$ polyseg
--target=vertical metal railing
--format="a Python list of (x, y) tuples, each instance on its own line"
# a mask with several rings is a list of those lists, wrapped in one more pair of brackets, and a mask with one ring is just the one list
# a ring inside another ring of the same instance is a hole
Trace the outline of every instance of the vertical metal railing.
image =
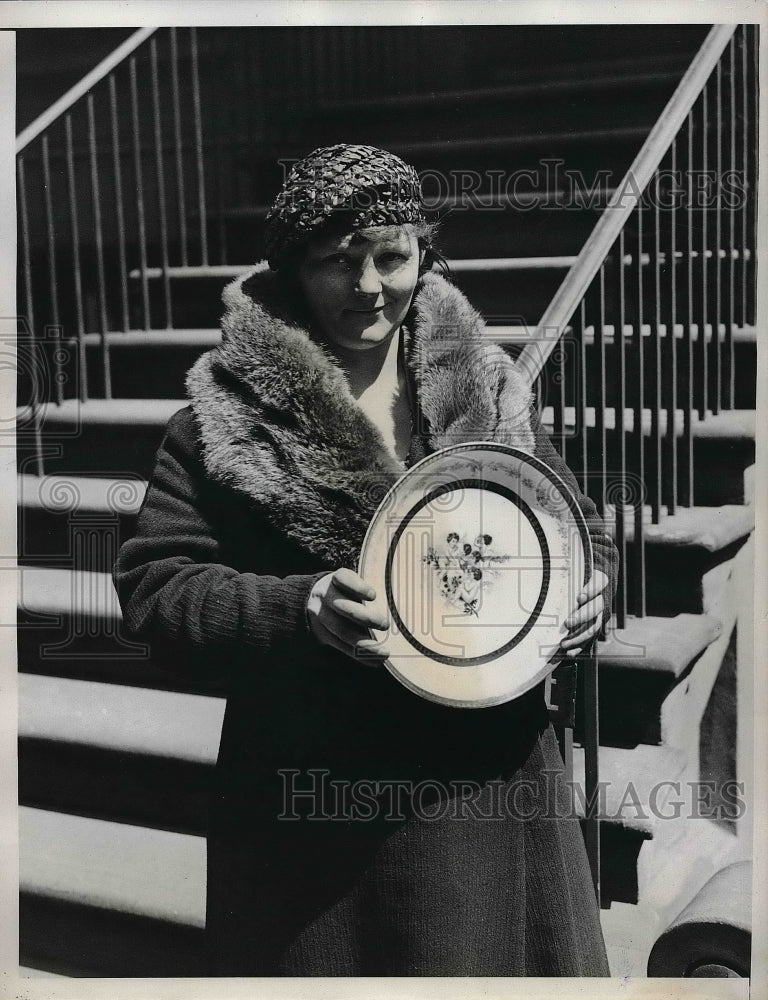
[(38, 474), (42, 474), (42, 436), (40, 418), (40, 408), (41, 398), (39, 381), (36, 376), (34, 355), (37, 347), (35, 332), (34, 298), (32, 288), (32, 274), (30, 264), (30, 243), (25, 164), (24, 158), (20, 156), (17, 160), (17, 181), (19, 196), (20, 246), (21, 268), (23, 279), (24, 304), (26, 309), (26, 316), (30, 338), (30, 350), (33, 356), (28, 364), (30, 369), (29, 404), (32, 410), (31, 416), (34, 436), (36, 465)]
[(159, 73), (158, 66), (157, 38), (153, 37), (149, 42), (150, 50), (151, 86), (153, 131), (155, 162), (155, 172), (157, 180), (157, 207), (159, 215), (160, 239), (159, 253), (162, 276), (162, 293), (164, 326), (169, 329), (172, 325), (170, 272), (168, 219), (166, 205), (163, 135), (163, 125), (160, 104)]
[[(578, 377), (570, 383), (564, 376), (565, 352), (558, 353), (555, 434), (582, 484), (604, 509), (622, 506), (619, 531), (631, 550), (621, 613), (644, 613), (643, 504), (613, 505), (609, 478), (643, 484), (652, 519), (694, 501), (693, 445), (695, 420), (735, 404), (734, 325), (750, 323), (754, 310), (754, 183), (756, 176), (756, 28), (714, 28), (672, 103), (677, 123), (655, 130), (640, 160), (643, 191), (664, 190), (658, 176), (665, 155), (672, 173), (686, 165), (689, 197), (686, 207), (635, 206), (599, 248), (591, 243), (584, 249), (594, 265), (567, 306), (556, 296), (559, 330), (573, 319)], [(20, 256), (21, 299), (40, 330), (52, 326), (75, 349), (72, 371), (56, 371), (55, 385), (38, 402), (111, 395), (110, 339), (124, 330), (174, 325), (173, 268), (225, 259), (223, 149), (217, 132), (208, 147), (201, 77), (221, 75), (221, 51), (201, 52), (196, 29), (143, 29), (18, 140), (26, 252)], [(714, 199), (707, 207), (691, 204), (703, 193), (692, 178), (715, 170)], [(749, 197), (733, 203), (728, 201), (724, 173), (743, 178)], [(213, 198), (207, 187), (206, 162), (218, 163)], [(250, 63), (244, 74), (248, 86), (263, 87)], [(310, 45), (321, 78), (331, 70)], [(244, 131), (256, 127), (253, 109), (245, 110)], [(612, 374), (616, 358), (622, 375), (619, 392)], [(53, 350), (54, 365), (61, 369), (61, 351)], [(320, 80), (317, 99), (327, 92)], [(89, 349), (97, 365), (87, 366)]]
[[(63, 370), (61, 348), (61, 335), (58, 286), (56, 264), (56, 229), (51, 192), (51, 175), (48, 137), (44, 134), (41, 145), (47, 244), (47, 262), (49, 277), (49, 288), (51, 316), (54, 332), (53, 354), (54, 362), (54, 394), (56, 402), (60, 404), (63, 400)], [(22, 222), (24, 228), (29, 227), (26, 218), (26, 190), (24, 186), (20, 191), (20, 199), (24, 214)], [(29, 266), (25, 255), (24, 264), (25, 269)], [(28, 253), (28, 246), (25, 241), (26, 253)]]
[(171, 94), (174, 146), (174, 161), (176, 181), (176, 209), (178, 220), (181, 265), (185, 266), (189, 263), (184, 170), (182, 152), (182, 123), (179, 72), (179, 60), (177, 28), (170, 28)]
[[(633, 339), (635, 347), (635, 380), (636, 392), (632, 401), (632, 456), (634, 460), (626, 468), (635, 468), (638, 484), (645, 484), (645, 442), (643, 422), (645, 399), (645, 352), (644, 348), (645, 328), (645, 298), (643, 260), (644, 254), (644, 222), (643, 207), (640, 203), (636, 213), (637, 237), (634, 262), (636, 270), (636, 323)], [(636, 614), (641, 616), (645, 615), (645, 556), (643, 507), (645, 496), (643, 491), (633, 497), (633, 523), (634, 531), (632, 603)], [(622, 466), (621, 473), (626, 471)]]
[(668, 238), (668, 251), (666, 255), (666, 294), (664, 324), (666, 334), (663, 343), (661, 404), (667, 414), (667, 432), (664, 437), (661, 476), (661, 498), (669, 514), (675, 514), (678, 497), (678, 467), (676, 415), (677, 411), (677, 358), (678, 354), (677, 337), (678, 298), (677, 291), (677, 203), (678, 177), (677, 136), (672, 143), (669, 156), (672, 192), (669, 203)]
[(208, 247), (206, 197), (204, 154), (202, 124), (199, 57), (196, 29), (191, 28), (190, 35), (191, 78), (194, 127), (194, 143), (197, 190), (197, 202), (200, 231), (200, 247), (201, 263), (206, 266), (209, 262)]
[(688, 115), (686, 126), (687, 139), (686, 146), (686, 179), (685, 188), (687, 199), (684, 251), (685, 279), (685, 298), (686, 310), (683, 331), (684, 352), (680, 362), (685, 375), (683, 398), (683, 450), (680, 501), (683, 506), (692, 506), (694, 493), (693, 440), (693, 423), (695, 402), (694, 383), (694, 342), (693, 335), (695, 318), (694, 305), (695, 283), (695, 262), (696, 250), (694, 216), (694, 141), (693, 110)]
[[(616, 627), (623, 628), (629, 615), (646, 615), (646, 525), (695, 502), (695, 431), (697, 422), (736, 405), (734, 351), (736, 326), (753, 321), (755, 296), (756, 56), (755, 27), (715, 26), (617, 190), (637, 192), (626, 206), (615, 195), (541, 320), (534, 349), (524, 349), (518, 362), (530, 373), (540, 370), (547, 386), (560, 374), (558, 364), (541, 360), (568, 326), (581, 343), (578, 376), (567, 383), (571, 395), (546, 393), (554, 406), (554, 428), (563, 427), (566, 408), (573, 401), (574, 421), (564, 449), (580, 481), (609, 522), (612, 516), (621, 565), (614, 611)], [(582, 738), (585, 760), (585, 796), (590, 801), (598, 786), (598, 670), (595, 656), (582, 659)], [(584, 837), (597, 890), (600, 883), (600, 832), (597, 820), (587, 820)], [(742, 196), (741, 215), (727, 199), (735, 184)], [(736, 95), (740, 95), (742, 133), (738, 137)], [(618, 267), (618, 276), (607, 286), (607, 267)], [(616, 378), (607, 380), (606, 349)], [(698, 185), (711, 174), (711, 189)]]
[(142, 325), (143, 329), (150, 329), (150, 318), (147, 243), (141, 137), (136, 59), (132, 57), (129, 62), (130, 98), (134, 178), (136, 221), (136, 231), (139, 266), (139, 278), (141, 285)]
[(96, 132), (94, 102), (94, 95), (90, 92), (87, 97), (87, 113), (91, 200), (97, 282), (98, 310), (98, 330), (101, 349), (100, 351), (104, 398), (111, 399), (111, 375), (109, 361), (109, 346), (107, 338), (108, 327), (104, 259), (104, 243), (102, 225), (100, 187), (96, 146)]
[[(651, 333), (651, 351), (652, 365), (648, 383), (649, 395), (645, 402), (650, 406), (650, 460), (648, 464), (648, 477), (646, 484), (650, 497), (651, 514), (653, 523), (658, 523), (661, 511), (662, 459), (662, 405), (661, 352), (663, 290), (661, 277), (662, 261), (660, 191), (657, 184), (649, 189), (653, 200), (653, 227), (650, 245), (650, 260), (652, 271), (653, 318)], [(637, 414), (641, 437), (644, 436), (644, 409)]]
[[(708, 352), (709, 286), (708, 211), (706, 206), (701, 210), (700, 275), (700, 306), (698, 326), (699, 360), (701, 376), (697, 381), (697, 409), (700, 420), (705, 417), (708, 409), (708, 379), (709, 357)], [(708, 114), (709, 96), (709, 86), (707, 82), (704, 88), (701, 100), (701, 121), (700, 136), (702, 176), (706, 179), (709, 175), (709, 118)], [(707, 198), (706, 188), (703, 196)]]
[[(725, 292), (726, 305), (724, 319), (725, 324), (724, 337), (725, 362), (724, 380), (725, 406), (731, 410), (734, 406), (735, 395), (734, 344), (733, 333), (735, 321), (735, 296), (736, 276), (735, 271), (737, 254), (735, 204), (730, 198), (727, 210), (727, 229), (726, 262), (727, 278)], [(735, 176), (736, 168), (736, 49), (735, 38), (732, 37), (729, 45), (728, 58), (728, 143), (728, 169), (731, 177)]]
[[(625, 203), (611, 203), (541, 321), (541, 343), (557, 343), (557, 333), (569, 325), (582, 343), (583, 370), (591, 373), (569, 381), (571, 395), (549, 394), (555, 410), (573, 405), (574, 421), (565, 452), (598, 506), (615, 520), (615, 537), (628, 562), (627, 584), (622, 580), (616, 606), (617, 624), (646, 613), (645, 526), (695, 503), (695, 434), (698, 422), (736, 406), (735, 345), (739, 326), (753, 322), (755, 292), (754, 247), (756, 126), (756, 27), (715, 26), (619, 188)], [(605, 282), (609, 266), (620, 268), (616, 281)], [(524, 352), (521, 361), (529, 372), (536, 362)], [(606, 350), (617, 379), (607, 379)], [(563, 417), (555, 412), (555, 427), (563, 425)], [(638, 194), (627, 206), (627, 191)], [(552, 379), (555, 365), (543, 377)], [(594, 353), (588, 366), (587, 347)]]
[[(19, 300), (39, 358), (38, 371), (52, 373), (45, 385), (38, 380), (33, 390), (20, 385), (20, 401), (35, 408), (112, 395), (111, 345), (122, 332), (172, 326), (175, 320), (171, 273), (174, 266), (209, 263), (206, 173), (206, 123), (200, 75), (202, 59), (195, 28), (140, 29), (17, 138), (20, 243)], [(157, 282), (150, 264), (160, 273)]]
[[(618, 356), (618, 393), (615, 400), (616, 416), (616, 427), (619, 467), (623, 469), (627, 467), (626, 410), (627, 404), (626, 307), (626, 279), (627, 273), (624, 263), (626, 253), (625, 234), (623, 229), (619, 236), (618, 249), (618, 257), (620, 264), (618, 268), (618, 306), (615, 337)], [(626, 488), (621, 488), (615, 502), (615, 542), (619, 556), (618, 574), (615, 607), (617, 627), (625, 628), (628, 604), (628, 595), (626, 565), (627, 553), (627, 537), (625, 521), (625, 508), (628, 498)]]
[(81, 265), (81, 248), (73, 139), (71, 114), (66, 114), (65, 119), (66, 153), (66, 169), (69, 213), (71, 237), (72, 267), (72, 277), (74, 285), (75, 307), (75, 324), (78, 372), (77, 383), (80, 401), (85, 402), (88, 397), (88, 383), (86, 366), (85, 325)]
[(116, 81), (113, 75), (109, 77), (109, 91), (112, 155), (112, 167), (114, 178), (114, 209), (117, 232), (118, 269), (120, 289), (120, 310), (119, 317), (122, 330), (128, 330), (130, 326), (129, 313), (128, 273), (126, 251), (126, 231), (123, 194), (122, 169), (122, 150), (120, 138), (120, 124), (118, 111)]
[[(716, 183), (714, 195), (715, 202), (712, 252), (714, 271), (714, 313), (712, 325), (711, 348), (714, 380), (711, 401), (711, 409), (714, 414), (720, 413), (722, 402), (722, 360), (720, 348), (721, 338), (721, 323), (723, 299), (722, 262), (723, 232), (722, 189), (721, 183)], [(722, 91), (723, 61), (719, 60), (715, 72), (715, 127), (712, 132), (712, 140), (714, 147), (714, 165), (715, 175), (719, 182), (722, 177), (722, 142), (723, 138)]]

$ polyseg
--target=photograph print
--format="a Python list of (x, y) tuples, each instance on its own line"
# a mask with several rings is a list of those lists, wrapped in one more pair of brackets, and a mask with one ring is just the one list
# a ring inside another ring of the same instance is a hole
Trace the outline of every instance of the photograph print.
[(752, 778), (758, 240), (757, 225), (760, 23), (622, 23), (189, 26), (25, 27), (16, 31), (17, 377), (19, 975), (30, 988), (60, 978), (357, 977), (587, 977), (750, 978), (754, 807)]

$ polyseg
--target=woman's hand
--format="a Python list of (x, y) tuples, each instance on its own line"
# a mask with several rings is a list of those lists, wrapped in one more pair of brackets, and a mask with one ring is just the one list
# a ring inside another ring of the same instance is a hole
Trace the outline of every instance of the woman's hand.
[(602, 623), (605, 607), (602, 595), (609, 583), (608, 575), (596, 569), (588, 583), (577, 597), (577, 606), (563, 624), (570, 631), (561, 643), (561, 648), (570, 656), (575, 656), (599, 633)]
[(376, 664), (383, 662), (387, 655), (381, 642), (370, 637), (369, 628), (384, 630), (390, 628), (387, 617), (363, 605), (363, 601), (375, 601), (376, 593), (358, 574), (348, 569), (340, 569), (323, 577), (316, 582), (308, 598), (307, 608), (310, 631), (319, 642), (337, 649), (354, 659)]

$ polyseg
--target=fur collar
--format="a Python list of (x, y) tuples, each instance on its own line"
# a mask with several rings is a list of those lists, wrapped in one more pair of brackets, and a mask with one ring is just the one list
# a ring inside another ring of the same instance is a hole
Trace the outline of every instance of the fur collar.
[[(187, 390), (199, 428), (204, 466), (209, 476), (254, 500), (276, 528), (331, 566), (355, 566), (365, 531), (383, 495), (404, 470), (384, 445), (381, 435), (356, 404), (343, 371), (296, 320), (275, 275), (263, 263), (225, 288), (222, 344), (200, 357), (187, 375)], [(428, 273), (420, 281), (407, 322), (411, 335), (407, 354), (421, 410), (428, 426), (428, 446), (434, 450), (469, 440), (505, 442), (533, 454), (534, 438), (529, 424), (530, 386), (505, 353), (482, 338), (483, 320), (454, 286), (440, 275)]]

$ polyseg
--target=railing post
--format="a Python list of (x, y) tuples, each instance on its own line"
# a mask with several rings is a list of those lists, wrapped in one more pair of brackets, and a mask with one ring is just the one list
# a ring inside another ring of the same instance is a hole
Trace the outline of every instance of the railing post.
[[(725, 353), (724, 366), (725, 372), (724, 403), (725, 409), (733, 409), (735, 397), (735, 382), (733, 328), (735, 322), (736, 248), (735, 236), (736, 230), (736, 208), (732, 200), (728, 210), (727, 282), (726, 291), (725, 328)], [(736, 79), (735, 40), (732, 36), (729, 46), (729, 69), (728, 78), (729, 112), (729, 176), (733, 180), (736, 174)]]
[[(661, 253), (660, 210), (657, 172), (655, 179), (657, 183), (653, 213), (654, 223), (652, 261), (654, 309), (651, 341), (653, 370), (651, 382), (650, 416), (651, 420), (651, 467), (650, 472), (652, 488), (651, 499), (651, 514), (653, 523), (658, 524), (661, 514), (662, 463), (661, 459), (662, 445), (662, 430), (661, 421), (662, 399), (661, 334), (662, 310)], [(667, 434), (674, 431), (672, 415), (667, 414)], [(640, 418), (642, 436), (643, 413)]]
[[(52, 198), (50, 161), (48, 135), (43, 135), (41, 144), (43, 175), (44, 200), (46, 224), (49, 289), (52, 321), (55, 332), (53, 348), (54, 368), (54, 391), (56, 402), (59, 406), (63, 401), (63, 389), (64, 377), (61, 348), (61, 333), (56, 252), (56, 240)], [(26, 213), (26, 202), (22, 208)]]
[(598, 317), (595, 326), (594, 348), (596, 356), (597, 390), (598, 396), (595, 406), (595, 431), (599, 456), (599, 472), (600, 480), (597, 492), (598, 512), (604, 517), (606, 510), (607, 473), (607, 452), (606, 401), (607, 389), (605, 343), (606, 325), (606, 296), (605, 263), (599, 269), (598, 290)]
[(112, 155), (115, 189), (115, 212), (118, 242), (118, 257), (122, 327), (123, 331), (128, 331), (130, 326), (126, 253), (126, 235), (123, 200), (121, 155), (119, 129), (116, 77), (111, 73), (109, 80)]
[(722, 157), (722, 137), (723, 127), (722, 104), (722, 62), (718, 61), (715, 73), (715, 128), (714, 132), (715, 152), (715, 174), (716, 178), (715, 199), (715, 218), (713, 254), (715, 275), (714, 290), (714, 314), (712, 328), (712, 358), (714, 374), (714, 383), (711, 404), (712, 412), (716, 414), (720, 413), (722, 402), (722, 367), (720, 330), (723, 311), (722, 253), (723, 249), (722, 210), (722, 184), (723, 180)]
[(687, 194), (686, 273), (686, 321), (684, 329), (684, 341), (686, 365), (686, 389), (684, 405), (683, 441), (684, 467), (682, 482), (681, 503), (689, 507), (693, 505), (693, 421), (694, 399), (694, 363), (693, 340), (694, 310), (694, 254), (695, 250), (694, 229), (694, 187), (693, 182), (694, 158), (693, 129), (693, 112), (689, 111), (687, 123), (687, 155), (686, 168), (688, 177)]
[(678, 194), (677, 179), (677, 137), (670, 147), (670, 167), (673, 185), (669, 211), (669, 250), (667, 256), (669, 300), (666, 315), (665, 363), (663, 367), (663, 405), (667, 413), (667, 429), (664, 441), (665, 447), (663, 470), (663, 478), (666, 489), (662, 491), (662, 502), (666, 502), (667, 511), (671, 516), (676, 512), (677, 502), (677, 365), (677, 278), (676, 199)]
[(619, 367), (616, 406), (616, 427), (620, 482), (614, 492), (616, 496), (615, 509), (615, 541), (619, 555), (618, 577), (616, 597), (617, 627), (621, 629), (626, 626), (627, 604), (627, 587), (626, 564), (627, 554), (625, 520), (625, 506), (631, 495), (627, 485), (627, 459), (625, 417), (627, 402), (627, 375), (625, 325), (626, 320), (625, 303), (626, 297), (625, 274), (625, 233), (623, 229), (619, 235), (618, 252), (618, 311), (614, 341), (615, 348), (618, 352)]
[(134, 174), (136, 189), (136, 205), (140, 267), (140, 274), (143, 316), (143, 328), (149, 331), (151, 324), (148, 280), (147, 275), (147, 248), (142, 159), (136, 64), (135, 57), (131, 57), (129, 64)]
[[(637, 232), (635, 262), (637, 270), (637, 316), (634, 340), (635, 351), (636, 389), (634, 395), (633, 417), (634, 423), (632, 436), (635, 466), (640, 484), (645, 484), (645, 443), (643, 427), (643, 414), (645, 399), (644, 305), (643, 256), (644, 231), (643, 207), (641, 203), (636, 210)], [(634, 499), (634, 541), (633, 545), (634, 567), (632, 592), (633, 596), (632, 604), (635, 615), (642, 618), (645, 614), (645, 592), (644, 497), (642, 493)]]
[[(595, 891), (599, 906), (601, 898), (600, 829), (599, 762), (599, 695), (598, 662), (595, 642), (585, 653), (581, 662), (581, 675), (583, 679), (583, 740), (585, 769), (584, 790), (588, 813), (585, 818), (585, 843)], [(594, 813), (589, 811), (589, 805), (593, 804)]]
[(89, 391), (88, 387), (82, 288), (79, 227), (71, 116), (68, 113), (65, 117), (67, 179), (68, 189), (73, 261), (73, 275), (76, 309), (76, 326), (79, 374), (80, 402), (87, 401)]
[(171, 88), (172, 111), (175, 152), (176, 189), (177, 197), (177, 206), (181, 262), (182, 266), (186, 266), (189, 261), (188, 257), (185, 188), (182, 149), (182, 141), (178, 55), (177, 27), (170, 27)]
[(35, 368), (39, 361), (38, 352), (42, 350), (35, 329), (35, 316), (33, 300), (32, 273), (30, 255), (30, 242), (26, 185), (25, 160), (20, 155), (17, 159), (17, 176), (19, 196), (19, 209), (21, 236), (21, 250), (23, 285), (25, 298), (25, 319), (30, 332), (31, 349), (30, 354), (31, 400), (36, 469), (39, 476), (44, 475), (41, 421), (41, 402), (37, 374)]
[(99, 332), (101, 351), (103, 386), (105, 399), (111, 398), (111, 379), (108, 336), (107, 338), (108, 325), (104, 265), (104, 250), (101, 214), (101, 202), (96, 145), (96, 134), (94, 104), (94, 95), (90, 93), (87, 98), (89, 150), (90, 159), (91, 195), (96, 253), (96, 266), (99, 309)]
[(165, 326), (169, 330), (172, 326), (172, 313), (170, 280), (168, 272), (169, 265), (168, 230), (166, 207), (164, 150), (163, 146), (158, 73), (157, 39), (155, 35), (150, 41), (150, 58), (155, 157), (155, 164), (157, 188), (158, 222), (160, 234), (160, 250)]
[(208, 250), (206, 198), (203, 153), (202, 121), (199, 76), (199, 61), (196, 28), (190, 28), (190, 48), (192, 64), (192, 86), (197, 178), (198, 208), (200, 221), (201, 263), (205, 266), (209, 264)]
[[(698, 351), (700, 368), (698, 383), (697, 406), (699, 418), (703, 420), (707, 415), (709, 400), (709, 366), (708, 362), (709, 350), (708, 344), (709, 334), (708, 328), (709, 268), (708, 224), (709, 220), (709, 192), (705, 190), (701, 212), (701, 257), (699, 327)], [(708, 146), (709, 142), (708, 125), (708, 103), (709, 89), (706, 83), (701, 96), (702, 112), (702, 138), (701, 147), (703, 176), (708, 177)]]

